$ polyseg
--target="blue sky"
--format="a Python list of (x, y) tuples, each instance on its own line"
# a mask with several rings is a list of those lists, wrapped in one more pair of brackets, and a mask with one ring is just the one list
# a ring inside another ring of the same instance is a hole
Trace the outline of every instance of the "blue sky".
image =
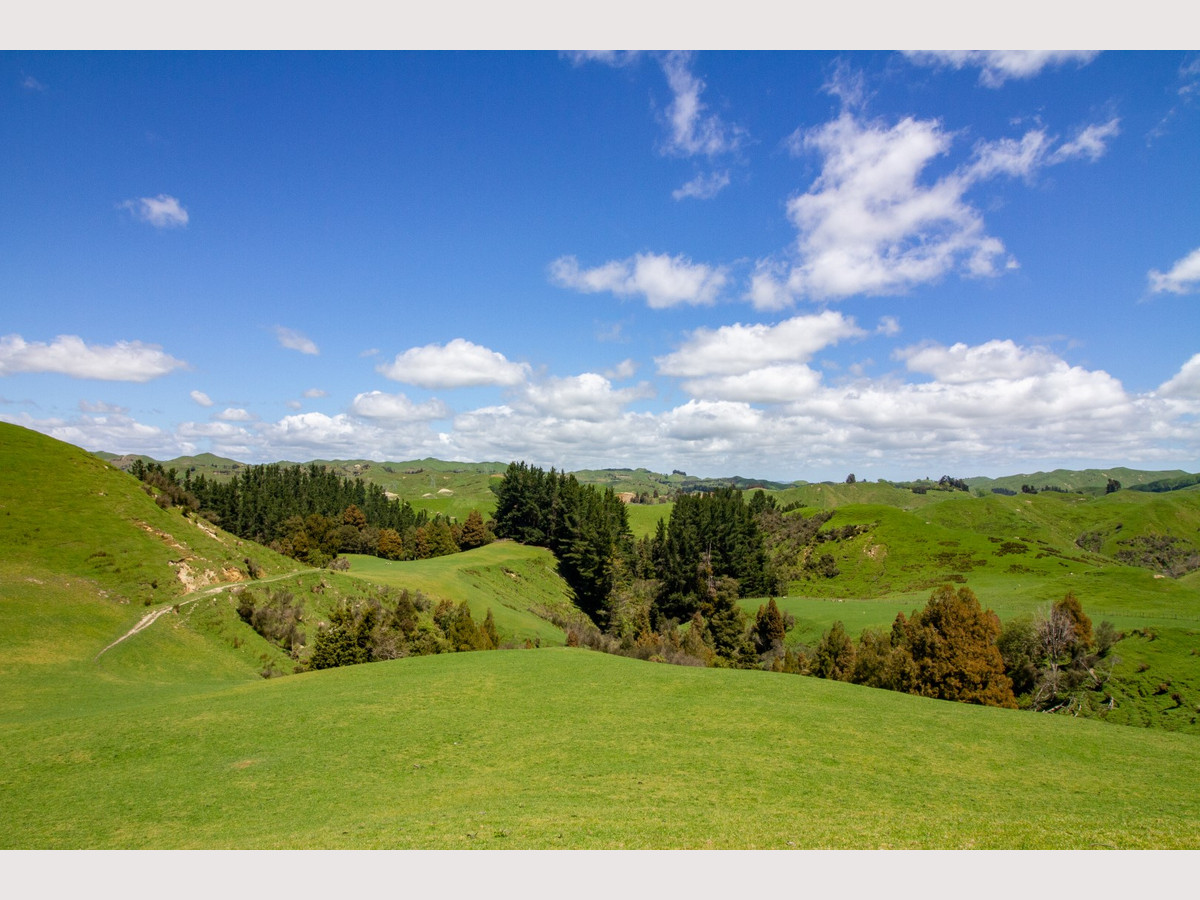
[(947, 53), (839, 52), (555, 53), (61, 53), (4, 51), (0, 68), (0, 417), (92, 449), (167, 457), (207, 451), (248, 461), (325, 458), (523, 460), (569, 468), (619, 466), (794, 479), (999, 475), (1062, 466), (1200, 469), (1200, 57), (1196, 52)]

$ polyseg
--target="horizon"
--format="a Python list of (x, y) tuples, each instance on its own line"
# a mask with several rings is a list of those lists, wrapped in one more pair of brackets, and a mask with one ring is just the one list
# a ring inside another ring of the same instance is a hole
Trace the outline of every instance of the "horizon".
[(0, 418), (92, 450), (168, 459), (207, 452), (250, 464), (296, 459), (524, 461), (549, 469), (626, 468), (790, 482), (992, 476), (1063, 469), (1200, 470), (1200, 170), (1200, 56), (1198, 52), (946, 53), (786, 51), (609, 54), (536, 52), (238, 53), (101, 53), (19, 51), (0, 52), (9, 139), (0, 145), (6, 310), (0, 324)]

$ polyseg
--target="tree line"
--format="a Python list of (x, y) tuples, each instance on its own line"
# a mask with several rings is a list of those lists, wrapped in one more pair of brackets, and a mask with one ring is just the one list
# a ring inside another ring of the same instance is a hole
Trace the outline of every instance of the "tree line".
[(929, 697), (1000, 707), (1073, 712), (1113, 705), (1113, 696), (1107, 689), (1117, 659), (1110, 650), (1122, 637), (1108, 621), (1095, 628), (1074, 593), (1069, 593), (1037, 615), (1016, 617), (1004, 626), (993, 611), (983, 609), (973, 590), (946, 584), (934, 591), (926, 605), (907, 617), (899, 612), (890, 631), (866, 629), (855, 643), (837, 620), (813, 649), (786, 650), (778, 656), (774, 668)]
[(224, 483), (186, 470), (181, 480), (175, 468), (164, 470), (160, 463), (135, 460), (129, 472), (158, 491), (159, 505), (174, 505), (201, 515), (236, 536), (258, 542), (299, 561), (318, 567), (329, 565), (340, 553), (360, 553), (398, 560), (430, 558), (475, 548), (495, 539), (479, 512), (475, 510), (460, 524), (438, 514), (431, 517), (426, 510), (415, 510), (407, 501), (388, 497), (382, 486), (355, 478), (344, 478), (322, 466), (269, 464), (248, 467)]
[[(341, 601), (327, 613), (327, 621), (320, 621), (309, 647), (304, 602), (285, 589), (267, 589), (262, 597), (251, 589), (241, 591), (237, 608), (238, 617), (263, 637), (285, 651), (295, 662), (295, 672), (315, 670), (404, 657), (500, 648), (501, 643), (490, 607), (483, 621), (476, 622), (466, 601), (457, 604), (445, 599), (435, 602), (421, 593), (380, 587), (369, 598)], [(269, 664), (261, 673), (266, 678), (279, 673)]]

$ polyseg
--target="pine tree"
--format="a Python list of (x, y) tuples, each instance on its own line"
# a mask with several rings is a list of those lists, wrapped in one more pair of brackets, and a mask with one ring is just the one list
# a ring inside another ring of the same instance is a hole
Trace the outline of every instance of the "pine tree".
[(849, 680), (852, 673), (855, 659), (855, 648), (841, 621), (837, 620), (823, 636), (816, 650), (814, 673), (820, 677), (835, 680)]
[(759, 607), (752, 635), (757, 652), (761, 655), (781, 647), (786, 635), (786, 628), (784, 619), (774, 599), (770, 597), (768, 605)]

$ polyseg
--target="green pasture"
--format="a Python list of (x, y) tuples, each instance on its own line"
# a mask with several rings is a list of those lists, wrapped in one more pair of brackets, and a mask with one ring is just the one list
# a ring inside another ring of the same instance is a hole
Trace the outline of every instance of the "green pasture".
[(422, 657), (203, 690), (165, 689), (157, 700), (122, 705), (119, 693), (85, 711), (3, 716), (0, 745), (7, 762), (0, 794), (0, 846), (11, 848), (980, 848), (1195, 848), (1200, 846), (1200, 797), (1194, 789), (1200, 745), (1192, 736), (954, 704), (787, 675), (672, 667), (562, 648)]
[(484, 547), (453, 555), (424, 560), (397, 562), (359, 555), (350, 555), (350, 575), (363, 580), (413, 592), (420, 591), (435, 602), (442, 599), (468, 603), (475, 621), (482, 621), (490, 607), (502, 640), (520, 642), (531, 640), (546, 645), (562, 645), (565, 640), (564, 632), (545, 618), (553, 612), (567, 619), (577, 614), (568, 587), (557, 573), (555, 559), (549, 551), (508, 541), (497, 541)]
[(665, 525), (669, 520), (674, 506), (673, 502), (653, 504), (627, 504), (625, 508), (630, 528), (635, 538), (655, 535), (660, 519)]

